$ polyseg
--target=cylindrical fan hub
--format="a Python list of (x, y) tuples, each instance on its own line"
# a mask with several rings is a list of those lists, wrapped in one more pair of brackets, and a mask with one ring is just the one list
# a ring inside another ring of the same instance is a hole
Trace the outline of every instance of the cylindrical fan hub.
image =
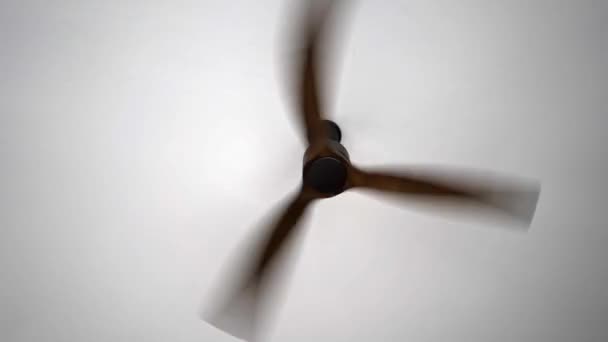
[(347, 168), (341, 160), (331, 157), (322, 157), (312, 161), (305, 166), (304, 171), (304, 183), (321, 193), (329, 196), (336, 195), (342, 192), (346, 183), (347, 173)]
[[(341, 193), (344, 189), (346, 185), (347, 175), (347, 171), (350, 163), (349, 159), (349, 155), (345, 147), (336, 140), (331, 139), (315, 145), (309, 146), (305, 153), (304, 158), (303, 179), (304, 183), (322, 194), (329, 196), (333, 196)], [(341, 133), (336, 136), (340, 137)]]

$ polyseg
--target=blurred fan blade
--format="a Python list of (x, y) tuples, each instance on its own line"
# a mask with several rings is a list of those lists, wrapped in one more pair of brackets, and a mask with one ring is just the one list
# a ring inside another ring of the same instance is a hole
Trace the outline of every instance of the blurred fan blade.
[(262, 299), (266, 299), (267, 291), (270, 286), (269, 277), (273, 276), (280, 260), (285, 254), (284, 248), (296, 232), (299, 222), (303, 217), (308, 206), (318, 197), (311, 191), (302, 186), (300, 191), (292, 198), (273, 224), (268, 225), (268, 230), (260, 233), (251, 241), (246, 242), (254, 247), (245, 251), (247, 260), (243, 268), (236, 270), (239, 275), (237, 280), (231, 279), (222, 286), (222, 290), (229, 288), (227, 296), (221, 295), (226, 300), (219, 304), (219, 310), (215, 310), (210, 314), (206, 314), (203, 319), (218, 328), (232, 335), (246, 340), (250, 340), (258, 335), (259, 324), (261, 312), (259, 305)]
[(504, 219), (528, 228), (534, 215), (540, 192), (540, 186), (535, 182), (519, 180), (511, 177), (502, 177), (482, 171), (449, 169), (436, 166), (425, 170), (421, 168), (411, 168), (404, 170), (363, 170), (353, 166), (349, 171), (349, 187), (376, 190), (388, 194), (396, 195), (402, 198), (415, 200), (412, 204), (420, 204), (429, 209), (440, 209), (440, 214), (466, 214), (476, 216), (480, 218)]
[(302, 26), (298, 34), (299, 44), (298, 42), (299, 55), (292, 74), (296, 101), (296, 110), (305, 129), (307, 141), (310, 145), (316, 140), (325, 138), (326, 133), (321, 121), (324, 117), (323, 94), (320, 85), (322, 79), (320, 57), (320, 46), (331, 12), (339, 1), (323, 1), (320, 5), (318, 1), (306, 1), (305, 13), (302, 18)]

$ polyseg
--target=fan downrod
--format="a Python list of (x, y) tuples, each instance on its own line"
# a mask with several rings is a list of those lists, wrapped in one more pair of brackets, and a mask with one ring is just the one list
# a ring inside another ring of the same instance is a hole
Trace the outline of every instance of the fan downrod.
[(328, 138), (331, 140), (338, 142), (341, 142), (342, 135), (340, 127), (333, 121), (329, 120), (322, 120), (322, 121), (326, 128)]

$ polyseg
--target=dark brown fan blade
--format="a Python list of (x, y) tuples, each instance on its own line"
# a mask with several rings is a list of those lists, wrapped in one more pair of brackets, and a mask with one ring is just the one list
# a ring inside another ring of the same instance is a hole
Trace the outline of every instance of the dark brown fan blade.
[[(230, 291), (225, 301), (221, 303), (219, 309), (204, 317), (205, 321), (234, 336), (248, 340), (256, 336), (258, 332), (259, 309), (258, 305), (261, 298), (267, 294), (268, 278), (277, 262), (280, 256), (284, 255), (284, 248), (288, 241), (294, 234), (299, 223), (310, 203), (317, 198), (313, 192), (303, 187), (289, 202), (284, 210), (260, 237), (256, 237), (252, 250), (246, 250), (247, 267), (238, 270), (241, 274), (236, 282), (236, 287)], [(230, 283), (223, 287), (231, 286)]]
[(317, 1), (308, 1), (306, 5), (306, 13), (302, 19), (302, 27), (299, 33), (301, 41), (299, 48), (301, 49), (300, 56), (293, 75), (295, 84), (297, 104), (296, 102), (296, 109), (304, 126), (308, 143), (312, 144), (315, 140), (324, 138), (326, 134), (324, 127), (320, 122), (324, 117), (323, 95), (320, 86), (320, 82), (322, 69), (320, 64), (320, 45), (324, 31), (329, 19), (330, 13), (339, 1), (325, 1), (320, 7)]
[(442, 209), (446, 212), (455, 209), (457, 213), (468, 207), (476, 215), (497, 214), (528, 227), (533, 217), (540, 192), (540, 188), (535, 182), (527, 182), (508, 177), (500, 177), (484, 172), (469, 170), (449, 170), (437, 167), (424, 170), (412, 168), (408, 170), (393, 171), (363, 170), (352, 166), (349, 172), (349, 188), (366, 188), (394, 194), (404, 197), (418, 200), (425, 199), (430, 205), (447, 204)]

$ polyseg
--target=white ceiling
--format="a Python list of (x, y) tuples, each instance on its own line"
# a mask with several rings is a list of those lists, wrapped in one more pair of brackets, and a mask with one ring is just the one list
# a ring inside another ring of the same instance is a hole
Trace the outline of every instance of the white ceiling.
[[(235, 246), (298, 184), (303, 147), (283, 89), (286, 33), (294, 14), (288, 1), (8, 1), (0, 3), (0, 154), (3, 162), (0, 171), (0, 341), (235, 341), (197, 318), (199, 308)], [(439, 219), (352, 192), (320, 203), (308, 221), (309, 230), (295, 269), (287, 298), (271, 341), (604, 341), (608, 339), (608, 295), (607, 158), (608, 7), (604, 1), (383, 1), (361, 1), (344, 13), (331, 66), (332, 117), (340, 124), (353, 161), (362, 165), (432, 163), (492, 169), (541, 180), (543, 187), (536, 217), (528, 234)]]

